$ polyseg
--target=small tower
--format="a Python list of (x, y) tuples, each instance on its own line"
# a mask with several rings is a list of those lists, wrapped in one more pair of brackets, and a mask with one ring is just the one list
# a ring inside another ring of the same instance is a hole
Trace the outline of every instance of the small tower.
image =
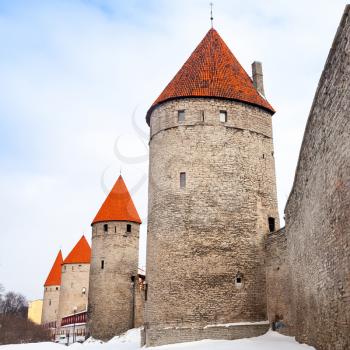
[(106, 340), (135, 326), (135, 294), (138, 283), (138, 262), (140, 218), (121, 175), (120, 176), (98, 212), (92, 223), (92, 253), (90, 273), (90, 282), (88, 315), (90, 333), (94, 338)]
[(58, 317), (59, 298), (60, 294), (61, 282), (61, 266), (63, 261), (61, 249), (58, 253), (53, 265), (45, 282), (44, 287), (43, 306), (41, 323), (50, 327), (51, 328), (55, 328)]
[(78, 242), (64, 260), (62, 264), (61, 290), (59, 302), (59, 321), (60, 323), (62, 318), (75, 313), (85, 311), (87, 308), (87, 304), (89, 281), (90, 260), (91, 256), (91, 249), (84, 235), (82, 236)]
[(150, 129), (148, 219), (147, 246), (147, 283), (148, 289), (145, 316), (145, 339), (148, 346), (210, 338), (239, 338), (259, 335), (267, 330), (264, 253), (264, 244), (267, 233), (278, 228), (279, 224), (276, 191), (272, 125), (273, 108), (263, 95), (262, 69), (260, 64), (253, 64), (255, 84), (229, 49), (216, 30), (211, 28), (186, 62), (150, 108), (146, 117)]

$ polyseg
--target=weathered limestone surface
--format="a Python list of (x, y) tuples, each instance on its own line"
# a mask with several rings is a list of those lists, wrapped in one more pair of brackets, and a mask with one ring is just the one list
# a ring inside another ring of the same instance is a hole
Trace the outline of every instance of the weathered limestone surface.
[(283, 334), (292, 335), (293, 333), (293, 329), (291, 303), (291, 291), (290, 268), (288, 264), (287, 253), (287, 238), (284, 227), (279, 230), (268, 234), (266, 240), (266, 279), (267, 301), (267, 308), (268, 318), (271, 324), (277, 321), (283, 321), (284, 327), (277, 330)]
[[(120, 334), (134, 326), (136, 309), (139, 302), (137, 294), (139, 290), (137, 270), (138, 264), (139, 234), (139, 224), (131, 222), (121, 221), (112, 221), (108, 222), (100, 222), (93, 225), (92, 230), (92, 251), (90, 273), (89, 308), (88, 307), (89, 325), (89, 329), (92, 336), (97, 339), (107, 340), (118, 334)], [(108, 233), (104, 232), (104, 224), (108, 224)], [(131, 232), (127, 233), (127, 224), (131, 224)], [(101, 261), (104, 260), (104, 269), (101, 268)], [(138, 316), (138, 322), (140, 322), (140, 316)], [(131, 280), (134, 276), (134, 282)]]
[(89, 284), (89, 274), (90, 264), (83, 263), (81, 264), (66, 264), (62, 265), (61, 286), (59, 301), (58, 323), (60, 323), (61, 319), (66, 316), (74, 314), (74, 309), (75, 307), (77, 312), (81, 312), (87, 309), (87, 305)]
[(159, 345), (165, 345), (170, 343), (187, 342), (196, 341), (200, 339), (225, 339), (230, 340), (253, 337), (259, 336), (265, 334), (270, 327), (267, 321), (266, 324), (236, 325), (226, 326), (222, 325), (217, 327), (212, 326), (201, 328), (194, 327), (188, 328), (184, 327), (180, 328), (177, 327), (165, 329), (158, 329), (160, 330), (150, 332), (147, 336), (148, 338), (148, 342), (152, 344), (156, 343)]
[[(146, 345), (152, 345), (198, 339), (209, 336), (203, 328), (209, 324), (222, 324), (246, 321), (266, 321), (266, 276), (264, 263), (265, 253), (265, 237), (269, 230), (268, 217), (275, 218), (277, 229), (279, 225), (277, 206), (271, 119), (271, 115), (261, 108), (238, 102), (211, 98), (184, 98), (163, 103), (152, 112), (151, 119), (148, 232), (147, 251), (147, 281), (148, 287), (145, 318)], [(253, 326), (242, 326), (239, 336), (250, 336)], [(186, 172), (186, 188), (180, 188), (180, 172)], [(178, 122), (177, 110), (185, 110), (185, 122)], [(219, 119), (220, 110), (227, 111), (227, 123), (222, 123)], [(244, 283), (240, 286), (236, 284), (236, 277), (239, 272)], [(188, 328), (186, 332), (177, 331), (175, 327)], [(225, 338), (226, 328), (219, 333)]]
[(136, 289), (135, 290), (135, 305), (134, 312), (135, 310), (134, 317), (134, 327), (138, 328), (139, 327), (143, 326), (144, 322), (144, 309), (145, 303), (144, 296), (145, 298), (144, 291), (144, 280), (143, 278), (139, 278), (138, 284)]
[(44, 287), (43, 305), (42, 314), (42, 318), (41, 323), (44, 325), (53, 322), (57, 322), (59, 304), (60, 290), (60, 286), (58, 285), (56, 286), (50, 286)]
[(350, 349), (350, 18), (350, 6), (347, 6), (319, 83), (305, 132), (300, 154), (293, 188), (285, 210), (286, 218), (286, 230), (288, 239), (287, 248), (292, 281), (292, 303), (295, 333), (297, 340), (313, 345), (319, 350)]

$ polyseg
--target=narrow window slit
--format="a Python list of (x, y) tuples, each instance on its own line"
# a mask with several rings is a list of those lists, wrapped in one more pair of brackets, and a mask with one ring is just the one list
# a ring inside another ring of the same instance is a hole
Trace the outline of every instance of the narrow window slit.
[(178, 113), (178, 122), (182, 122), (185, 121), (185, 110), (179, 110)]
[(220, 113), (220, 122), (224, 123), (227, 122), (227, 111), (221, 110)]
[(243, 284), (243, 275), (239, 272), (238, 271), (235, 277), (235, 284), (236, 288), (242, 288)]
[(274, 232), (275, 230), (275, 218), (271, 217), (269, 217), (268, 220), (269, 230), (270, 232)]
[(186, 173), (184, 172), (180, 172), (180, 188), (185, 188), (186, 186)]

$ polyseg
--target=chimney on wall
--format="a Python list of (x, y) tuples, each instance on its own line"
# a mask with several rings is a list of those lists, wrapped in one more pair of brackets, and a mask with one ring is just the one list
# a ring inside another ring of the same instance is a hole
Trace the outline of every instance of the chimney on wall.
[(264, 90), (263, 77), (262, 67), (262, 63), (257, 61), (254, 61), (252, 64), (252, 69), (253, 83), (258, 92), (264, 96), (265, 96)]

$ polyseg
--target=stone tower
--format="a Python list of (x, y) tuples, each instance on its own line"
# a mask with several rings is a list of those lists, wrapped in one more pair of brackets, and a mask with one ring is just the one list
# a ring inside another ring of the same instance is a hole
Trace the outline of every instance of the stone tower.
[(44, 286), (43, 306), (41, 323), (50, 327), (51, 328), (55, 328), (58, 317), (59, 298), (60, 294), (61, 282), (61, 266), (63, 262), (62, 254), (60, 250), (57, 256), (46, 280)]
[(89, 280), (89, 271), (90, 267), (91, 249), (84, 235), (81, 238), (64, 260), (62, 264), (61, 291), (59, 301), (59, 321), (60, 323), (62, 318), (75, 313), (85, 311), (87, 308)]
[(117, 181), (98, 212), (92, 223), (92, 255), (90, 273), (89, 309), (89, 327), (91, 335), (97, 339), (107, 340), (114, 336), (134, 327), (135, 323), (136, 295), (138, 284), (138, 262), (139, 240), (139, 229), (141, 221), (128, 190), (121, 175)]
[(150, 155), (147, 257), (147, 293), (144, 340), (148, 346), (210, 338), (238, 338), (259, 335), (267, 330), (264, 253), (264, 241), (267, 233), (278, 228), (279, 222), (276, 193), (274, 154), (272, 134), (272, 117), (274, 110), (263, 95), (261, 63), (253, 63), (255, 82), (249, 77), (215, 29), (210, 29), (199, 45), (148, 111), (146, 119), (150, 127)]

